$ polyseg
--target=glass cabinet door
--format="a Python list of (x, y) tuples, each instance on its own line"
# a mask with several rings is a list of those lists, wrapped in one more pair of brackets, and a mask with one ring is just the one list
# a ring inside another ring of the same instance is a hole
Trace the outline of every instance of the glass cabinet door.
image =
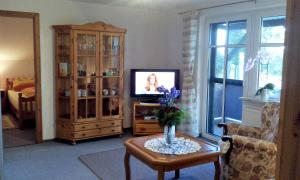
[(100, 82), (101, 86), (101, 108), (102, 106), (101, 112), (101, 116), (105, 118), (106, 117), (119, 117), (122, 113), (122, 106), (120, 105), (123, 98), (123, 85), (121, 81), (123, 77), (123, 54), (122, 56), (123, 48), (123, 39), (121, 34), (115, 33), (102, 33), (101, 36), (101, 44), (100, 61), (101, 59), (100, 66), (101, 66), (100, 71), (102, 77)]
[(76, 31), (75, 36), (75, 64), (76, 62), (75, 69), (76, 74), (75, 76), (76, 80), (75, 87), (76, 103), (75, 101), (77, 111), (76, 115), (76, 119), (79, 121), (96, 120), (97, 118), (96, 113), (98, 105), (97, 102), (97, 95), (96, 91), (98, 85), (97, 80), (99, 76), (98, 72), (99, 62), (98, 58), (99, 54), (98, 49), (99, 44), (98, 41), (99, 36), (97, 32)]
[(71, 109), (71, 105), (70, 96), (72, 96), (72, 87), (71, 78), (73, 74), (72, 68), (71, 68), (73, 65), (71, 49), (71, 35), (70, 31), (57, 31), (56, 34), (56, 66), (57, 71), (56, 72), (57, 82), (56, 87), (57, 97), (56, 102), (57, 100), (57, 115), (60, 120), (70, 120), (72, 117), (70, 109)]

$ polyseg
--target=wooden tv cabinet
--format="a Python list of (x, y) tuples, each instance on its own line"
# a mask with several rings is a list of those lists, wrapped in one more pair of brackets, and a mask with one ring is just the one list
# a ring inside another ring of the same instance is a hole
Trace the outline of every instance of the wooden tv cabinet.
[(153, 116), (153, 110), (154, 110), (160, 107), (160, 104), (158, 103), (150, 103), (134, 102), (133, 105), (133, 130), (133, 134), (134, 136), (143, 135), (151, 135), (161, 133), (163, 132), (163, 130), (159, 125), (159, 124), (158, 120), (154, 119), (147, 119), (147, 116)]

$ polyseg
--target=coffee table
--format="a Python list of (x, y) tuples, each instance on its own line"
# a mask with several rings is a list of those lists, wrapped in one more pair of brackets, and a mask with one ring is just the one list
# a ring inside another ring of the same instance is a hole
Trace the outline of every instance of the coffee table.
[(149, 136), (131, 138), (125, 141), (124, 144), (126, 149), (126, 153), (124, 158), (124, 162), (126, 174), (126, 180), (131, 180), (130, 159), (131, 155), (135, 157), (153, 169), (158, 171), (158, 180), (164, 180), (165, 172), (171, 171), (175, 171), (175, 179), (178, 179), (180, 175), (180, 169), (194, 166), (205, 163), (214, 162), (215, 170), (215, 175), (214, 179), (219, 180), (221, 171), (220, 162), (220, 154), (219, 147), (203, 140), (198, 139), (181, 133), (177, 133), (176, 136), (181, 137), (187, 138), (197, 142), (201, 145), (200, 151), (193, 153), (185, 155), (166, 155), (158, 153), (153, 152), (145, 148), (144, 147), (144, 143), (148, 140), (156, 137), (163, 136), (162, 134)]

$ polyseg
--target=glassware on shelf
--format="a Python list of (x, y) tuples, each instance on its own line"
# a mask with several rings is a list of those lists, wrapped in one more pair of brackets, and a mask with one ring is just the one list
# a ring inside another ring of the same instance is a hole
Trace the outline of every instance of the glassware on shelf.
[(119, 72), (117, 68), (112, 68), (110, 69), (105, 69), (103, 73), (103, 76), (119, 76)]
[(78, 54), (81, 55), (95, 55), (96, 49), (96, 37), (92, 35), (82, 35), (78, 36)]
[(81, 95), (82, 97), (86, 97), (87, 95), (87, 90), (85, 89), (81, 89)]
[(95, 96), (96, 94), (96, 79), (94, 78), (90, 78), (92, 79), (88, 79), (87, 92), (87, 96)]
[(112, 76), (118, 76), (119, 74), (119, 72), (117, 68), (112, 68), (111, 71), (112, 72)]
[(108, 96), (109, 94), (109, 90), (108, 89), (104, 89), (103, 88), (102, 93), (104, 96)]
[(111, 88), (110, 91), (110, 95), (112, 96), (116, 96), (117, 94), (117, 89), (113, 88)]
[(59, 65), (59, 75), (62, 77), (67, 77), (69, 74), (69, 63), (64, 62), (60, 62)]
[(78, 76), (86, 76), (86, 68), (84, 64), (79, 64), (78, 62), (77, 66), (77, 70)]
[(70, 95), (70, 90), (64, 90), (63, 94), (65, 97), (69, 97)]
[(112, 46), (112, 55), (115, 56), (119, 55), (119, 37), (113, 37)]

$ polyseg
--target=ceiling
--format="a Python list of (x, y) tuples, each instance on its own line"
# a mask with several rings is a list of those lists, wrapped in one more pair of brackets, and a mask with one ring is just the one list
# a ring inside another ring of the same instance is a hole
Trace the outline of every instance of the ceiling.
[(92, 3), (98, 3), (113, 6), (122, 6), (138, 8), (144, 8), (160, 10), (175, 11), (179, 11), (177, 12), (183, 11), (209, 7), (219, 5), (230, 3), (239, 2), (242, 0), (71, 0), (74, 1), (78, 1)]

